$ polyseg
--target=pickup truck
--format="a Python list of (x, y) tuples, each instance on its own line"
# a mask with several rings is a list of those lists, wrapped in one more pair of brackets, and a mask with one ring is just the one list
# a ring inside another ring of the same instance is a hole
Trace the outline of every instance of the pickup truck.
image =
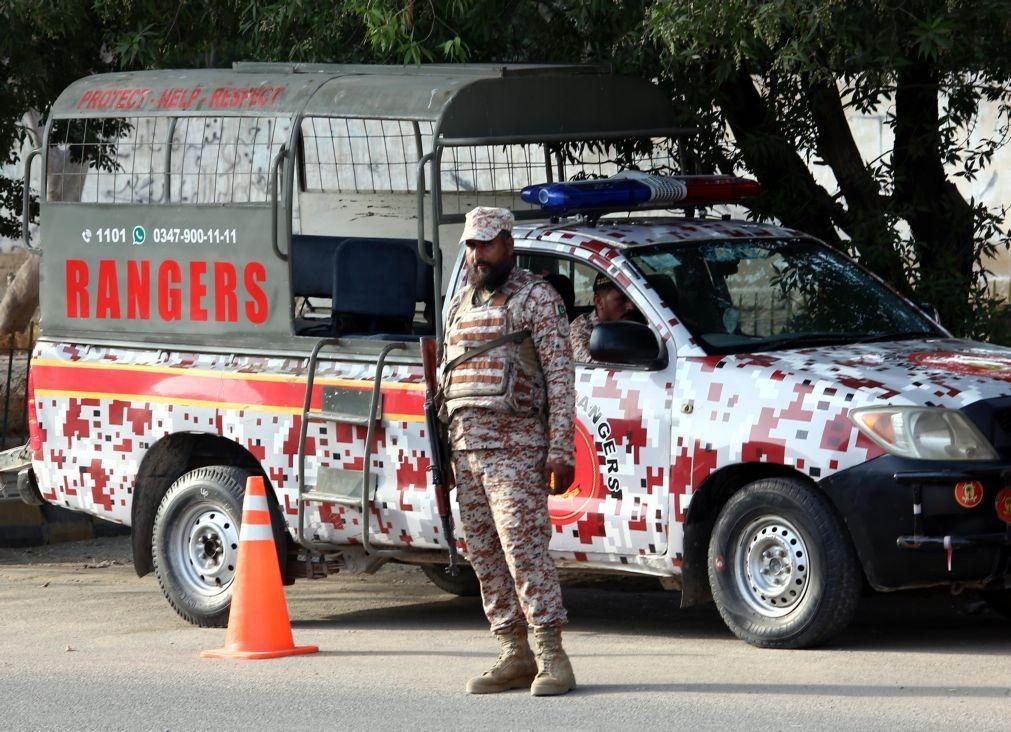
[[(563, 295), (570, 319), (591, 310), (593, 281), (605, 275), (633, 302), (638, 319), (599, 324), (590, 342), (592, 361), (576, 364), (576, 479), (566, 492), (549, 500), (557, 565), (606, 574), (651, 575), (689, 605), (712, 599), (731, 631), (757, 646), (799, 648), (825, 642), (847, 625), (862, 593), (936, 585), (976, 589), (1007, 613), (1011, 580), (1011, 349), (955, 339), (926, 313), (838, 251), (798, 231), (708, 212), (755, 192), (755, 183), (725, 176), (632, 177), (649, 195), (621, 206), (583, 198), (559, 209), (553, 194), (628, 185), (624, 171), (669, 168), (683, 131), (657, 88), (595, 67), (381, 67), (243, 63), (230, 70), (99, 75), (76, 82), (55, 103), (46, 131), (42, 210), (42, 335), (33, 352), (29, 393), (30, 444), (4, 456), (0, 467), (25, 500), (58, 504), (130, 526), (138, 574), (154, 571), (170, 604), (192, 624), (220, 625), (227, 621), (245, 478), (259, 474), (267, 483), (278, 555), (286, 580), (376, 570), (388, 561), (414, 563), (447, 592), (475, 593), (473, 573), (446, 576), (447, 546), (430, 471), (433, 449), (423, 410), (425, 391), (419, 338), (442, 335), (442, 306), (467, 279), (461, 257), (444, 269), (442, 250), (454, 248), (464, 212), (475, 204), (511, 205), (520, 221), (514, 232), (517, 264), (547, 278)], [(52, 163), (72, 144), (91, 164), (83, 184)]]

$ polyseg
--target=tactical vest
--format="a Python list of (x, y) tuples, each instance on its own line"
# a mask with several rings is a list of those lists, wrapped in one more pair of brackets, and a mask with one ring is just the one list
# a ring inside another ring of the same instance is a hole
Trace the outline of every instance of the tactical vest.
[[(445, 406), (449, 416), (462, 407), (474, 407), (523, 416), (539, 415), (545, 406), (534, 402), (535, 382), (543, 378), (538, 357), (529, 331), (517, 331), (509, 306), (510, 300), (517, 300), (520, 313), (536, 281), (531, 281), (512, 294), (496, 293), (485, 303), (474, 305), (474, 290), (469, 287), (450, 319), (445, 345), (447, 367), (443, 375), (442, 387)], [(487, 350), (483, 350), (494, 341), (503, 341)], [(471, 357), (465, 356), (476, 349), (482, 349)], [(463, 358), (454, 365), (454, 359)]]

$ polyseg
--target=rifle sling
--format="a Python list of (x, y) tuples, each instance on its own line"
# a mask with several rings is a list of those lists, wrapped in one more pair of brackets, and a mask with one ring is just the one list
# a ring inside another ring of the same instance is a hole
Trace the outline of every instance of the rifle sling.
[(522, 330), (513, 332), (494, 339), (474, 348), (464, 352), (446, 364), (443, 374), (447, 374), (460, 364), (500, 346), (515, 342), (516, 343), (520, 342), (531, 336), (531, 330)]

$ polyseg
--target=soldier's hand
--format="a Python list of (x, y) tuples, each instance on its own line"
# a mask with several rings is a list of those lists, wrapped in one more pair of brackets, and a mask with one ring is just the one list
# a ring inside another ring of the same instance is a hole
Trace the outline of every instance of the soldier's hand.
[(545, 466), (545, 478), (548, 488), (549, 495), (560, 495), (566, 492), (574, 480), (574, 467), (568, 463), (558, 460), (547, 460)]

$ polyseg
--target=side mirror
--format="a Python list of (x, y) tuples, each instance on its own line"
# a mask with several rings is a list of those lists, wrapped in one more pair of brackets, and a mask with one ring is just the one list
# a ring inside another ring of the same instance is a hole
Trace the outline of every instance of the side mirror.
[(597, 325), (592, 332), (589, 345), (590, 353), (595, 361), (650, 367), (660, 367), (665, 363), (666, 350), (662, 348), (654, 333), (646, 324), (630, 321), (614, 321)]

